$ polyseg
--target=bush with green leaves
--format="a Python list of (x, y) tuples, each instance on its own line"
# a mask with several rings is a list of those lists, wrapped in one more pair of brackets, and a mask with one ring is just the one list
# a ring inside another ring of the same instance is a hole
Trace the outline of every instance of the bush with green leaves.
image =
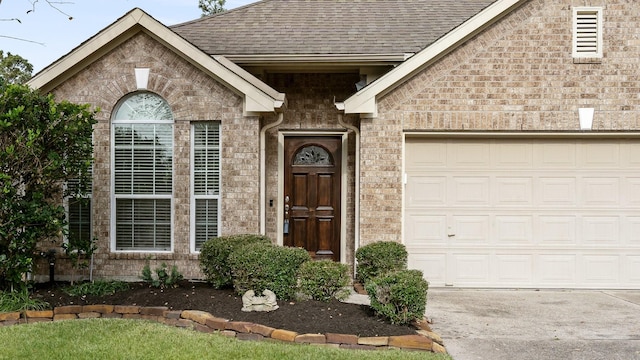
[(349, 294), (348, 286), (350, 282), (350, 278), (348, 273), (349, 269), (347, 265), (329, 260), (322, 260), (318, 261), (309, 261), (304, 263), (300, 268), (298, 275), (298, 284), (300, 293), (312, 299), (327, 302), (334, 298), (341, 300), (345, 299)]
[(376, 242), (361, 247), (356, 251), (357, 267), (356, 279), (364, 285), (371, 279), (375, 277), (392, 271), (403, 270), (407, 268), (407, 261), (408, 255), (405, 245), (395, 242), (385, 241), (387, 242)]
[(50, 305), (46, 301), (36, 298), (32, 298), (28, 288), (24, 287), (18, 290), (4, 292), (0, 290), (0, 313), (7, 312), (15, 312), (29, 310), (43, 310), (50, 309)]
[(428, 283), (423, 277), (423, 273), (418, 270), (399, 270), (401, 271), (391, 272), (372, 279), (368, 282), (365, 288), (370, 297), (371, 307), (378, 315), (384, 317), (394, 324), (409, 324), (412, 322), (423, 318), (426, 306), (427, 297)]
[[(25, 273), (33, 272), (34, 261), (39, 252), (36, 246), (40, 241), (57, 240), (66, 228), (65, 210), (62, 202), (63, 196), (78, 196), (86, 193), (93, 150), (92, 141), (92, 130), (96, 112), (89, 109), (89, 105), (79, 105), (64, 101), (57, 103), (52, 95), (44, 95), (23, 85), (10, 85), (0, 79), (0, 289), (13, 289), (27, 286), (22, 280)], [(77, 179), (80, 186), (65, 191), (63, 185), (71, 179)]]
[(129, 289), (129, 284), (122, 281), (110, 281), (98, 280), (100, 281), (84, 282), (69, 286), (63, 289), (63, 292), (71, 296), (102, 296), (114, 294), (119, 291), (123, 291)]
[(177, 287), (179, 281), (183, 279), (183, 275), (179, 272), (176, 265), (173, 265), (169, 271), (167, 264), (163, 262), (160, 266), (155, 269), (155, 276), (153, 276), (148, 260), (143, 268), (142, 273), (141, 279), (146, 282), (157, 288)]
[(218, 237), (207, 240), (202, 246), (199, 257), (200, 266), (205, 276), (207, 282), (217, 289), (232, 286), (231, 269), (228, 262), (229, 255), (237, 248), (252, 243), (260, 243), (271, 244), (271, 239), (264, 235), (243, 234), (239, 235), (231, 235)]
[(256, 294), (260, 294), (266, 289), (273, 291), (280, 300), (292, 300), (295, 296), (298, 270), (302, 264), (312, 259), (306, 250), (301, 248), (286, 247), (262, 243), (253, 243), (241, 247), (234, 250), (229, 257), (229, 264), (232, 274), (234, 288), (237, 293), (242, 295), (249, 290), (253, 290)]

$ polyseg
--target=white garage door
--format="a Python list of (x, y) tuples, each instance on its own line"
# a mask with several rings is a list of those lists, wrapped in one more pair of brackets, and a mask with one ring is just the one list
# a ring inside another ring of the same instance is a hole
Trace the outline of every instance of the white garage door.
[(497, 140), (479, 139), (429, 139), (407, 138), (405, 157), (405, 243), (409, 252), (409, 267), (423, 270), (431, 286), (557, 288), (640, 288), (640, 140), (534, 139)]

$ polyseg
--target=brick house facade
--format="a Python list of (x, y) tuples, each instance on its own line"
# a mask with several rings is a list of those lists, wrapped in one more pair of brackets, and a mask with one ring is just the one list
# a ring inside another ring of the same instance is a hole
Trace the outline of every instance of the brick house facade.
[[(146, 258), (174, 264), (189, 278), (200, 278), (196, 254), (191, 245), (191, 123), (206, 121), (220, 122), (221, 150), (220, 235), (263, 232), (279, 244), (287, 244), (285, 204), (288, 193), (285, 156), (287, 139), (300, 136), (338, 138), (342, 141), (340, 187), (339, 254), (336, 259), (353, 266), (356, 247), (378, 241), (403, 242), (409, 249), (411, 266), (422, 269), (434, 286), (640, 288), (640, 240), (635, 234), (640, 228), (640, 201), (635, 190), (640, 190), (639, 132), (640, 6), (631, 0), (506, 0), (475, 2), (422, 1), (339, 3), (343, 13), (367, 5), (373, 15), (364, 21), (375, 28), (381, 43), (396, 43), (396, 48), (385, 48), (371, 40), (370, 52), (335, 24), (341, 48), (331, 48), (325, 33), (301, 32), (309, 43), (276, 41), (276, 55), (248, 39), (260, 32), (251, 28), (252, 16), (272, 16), (273, 26), (285, 27), (287, 18), (307, 19), (310, 30), (315, 25), (308, 12), (329, 11), (335, 4), (321, 0), (305, 11), (308, 2), (261, 1), (223, 14), (166, 28), (136, 9), (103, 32), (114, 34), (102, 51), (86, 51), (80, 48), (34, 77), (30, 84), (70, 101), (91, 104), (101, 109), (95, 131), (95, 152), (92, 230), (98, 241), (94, 276), (137, 278)], [(172, 248), (170, 252), (116, 251), (113, 247), (111, 118), (117, 103), (137, 90), (134, 68), (150, 68), (147, 90), (160, 96), (171, 106), (174, 118), (174, 167)], [(427, 148), (447, 154), (447, 161), (468, 145), (487, 152), (492, 169), (472, 166), (452, 168), (450, 161), (430, 168), (414, 156)], [(406, 7), (425, 12), (404, 22), (416, 31), (383, 31), (385, 6)], [(583, 19), (597, 21), (594, 54), (576, 55), (576, 22)], [(561, 168), (537, 162), (553, 146), (575, 156), (576, 164)], [(570, 184), (577, 194), (564, 204), (545, 202), (547, 185)], [(457, 204), (455, 189), (463, 191), (470, 180), (487, 203)], [(495, 152), (502, 148), (521, 150), (533, 160), (530, 165), (495, 163), (510, 154)], [(618, 163), (586, 164), (581, 154), (596, 154), (611, 150)], [(219, 33), (219, 43), (202, 36), (201, 28), (223, 26), (238, 32), (235, 43), (232, 31)], [(278, 105), (247, 110), (247, 102), (260, 93)], [(579, 108), (594, 109), (593, 125), (588, 130), (579, 126)], [(507, 179), (520, 187), (509, 204), (501, 203), (510, 188), (496, 188)], [(597, 200), (592, 191), (609, 187), (616, 201)], [(139, 19), (126, 29), (145, 28), (119, 41), (130, 16)], [(466, 221), (478, 235), (457, 243)], [(422, 28), (431, 17), (444, 19), (445, 28)], [(203, 57), (234, 74), (221, 76), (215, 65), (201, 64)], [(179, 34), (175, 39), (160, 39), (157, 31)], [(357, 92), (353, 85), (364, 79), (368, 85)], [(265, 43), (274, 32), (264, 29)], [(444, 195), (429, 191), (441, 188)], [(507, 280), (505, 273), (517, 274)]]

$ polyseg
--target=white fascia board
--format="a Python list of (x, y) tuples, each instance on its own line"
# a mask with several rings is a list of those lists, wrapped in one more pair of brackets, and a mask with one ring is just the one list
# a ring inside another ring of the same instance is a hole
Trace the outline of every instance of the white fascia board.
[[(284, 103), (284, 94), (279, 93), (254, 77), (242, 77), (228, 67), (223, 65), (176, 34), (140, 9), (135, 9), (127, 15), (107, 28), (60, 60), (37, 75), (28, 82), (31, 87), (40, 89), (58, 78), (88, 57), (106, 47), (113, 46), (112, 42), (128, 31), (138, 26), (155, 39), (179, 54), (194, 65), (199, 67), (240, 95), (245, 97), (245, 112), (273, 112)], [(137, 32), (133, 31), (128, 38)]]
[(345, 113), (364, 114), (370, 116), (377, 116), (377, 96), (388, 91), (407, 78), (419, 71), (456, 45), (485, 26), (495, 21), (515, 6), (527, 0), (498, 0), (479, 13), (433, 43), (381, 77), (344, 101)]

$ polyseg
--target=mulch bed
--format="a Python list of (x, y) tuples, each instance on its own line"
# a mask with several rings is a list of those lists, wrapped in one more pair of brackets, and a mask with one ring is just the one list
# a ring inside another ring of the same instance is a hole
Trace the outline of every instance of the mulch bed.
[(66, 295), (61, 289), (69, 284), (57, 283), (53, 285), (47, 284), (38, 284), (34, 290), (33, 297), (43, 299), (53, 307), (72, 305), (92, 305), (96, 304), (150, 306), (165, 306), (172, 310), (199, 310), (208, 312), (215, 316), (233, 321), (245, 321), (304, 334), (322, 333), (351, 334), (362, 337), (377, 336), (394, 336), (415, 334), (415, 328), (411, 326), (397, 326), (377, 317), (369, 306), (345, 303), (334, 300), (328, 303), (310, 300), (309, 301), (293, 302), (278, 301), (279, 309), (272, 312), (242, 312), (242, 298), (230, 289), (216, 290), (205, 283), (197, 282), (182, 282), (178, 288), (157, 289), (140, 282), (130, 284), (129, 290), (102, 297), (74, 297)]

